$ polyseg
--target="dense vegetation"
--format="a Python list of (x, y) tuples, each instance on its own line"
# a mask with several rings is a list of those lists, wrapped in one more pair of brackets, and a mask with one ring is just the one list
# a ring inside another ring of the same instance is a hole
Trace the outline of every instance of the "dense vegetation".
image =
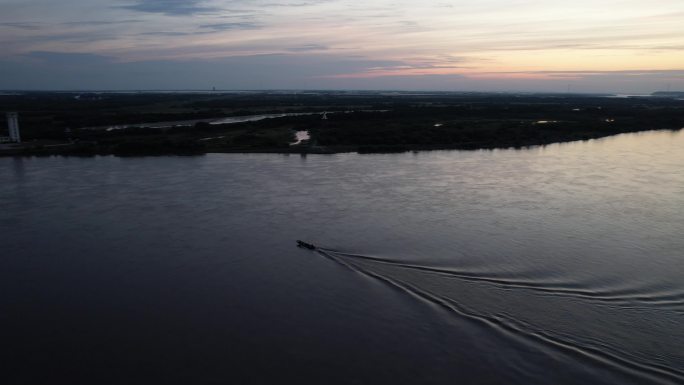
[(677, 129), (684, 126), (684, 106), (662, 105), (606, 102), (601, 98), (602, 106), (585, 103), (549, 103), (543, 102), (468, 104), (457, 106), (435, 107), (420, 106), (400, 107), (384, 113), (370, 112), (336, 116), (324, 124), (320, 124), (312, 131), (319, 144), (325, 146), (359, 146), (359, 151), (400, 151), (412, 149), (518, 147), (555, 142), (590, 139), (619, 133), (655, 129)]
[[(619, 133), (655, 129), (679, 129), (684, 127), (684, 101), (673, 98), (610, 98), (597, 96), (436, 93), (427, 94), (379, 93), (366, 92), (356, 93), (309, 92), (305, 93), (238, 93), (230, 94), (122, 93), (118, 94), (28, 93), (16, 95), (0, 95), (0, 109), (19, 112), (25, 145), (0, 151), (5, 154), (149, 154), (191, 154), (226, 151), (243, 152), (323, 152), (353, 151), (368, 152), (401, 151), (421, 149), (516, 147), (601, 137)], [(285, 117), (233, 124), (210, 124), (206, 121), (196, 121), (182, 126), (146, 127), (144, 123), (182, 121), (268, 113), (317, 112), (329, 111), (325, 120), (319, 114)], [(312, 140), (291, 147), (295, 131), (309, 131)], [(128, 124), (126, 128), (107, 130), (107, 126)]]

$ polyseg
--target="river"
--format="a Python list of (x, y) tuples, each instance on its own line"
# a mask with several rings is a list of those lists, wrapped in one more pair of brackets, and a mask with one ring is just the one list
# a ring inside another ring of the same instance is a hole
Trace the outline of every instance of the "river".
[(207, 123), (211, 125), (232, 124), (260, 121), (260, 120), (271, 119), (293, 116), (320, 115), (334, 112), (303, 112), (299, 113), (288, 113), (266, 114), (245, 115), (241, 116), (215, 118), (199, 119), (171, 121), (139, 123), (90, 127), (82, 128), (88, 130), (101, 130), (112, 131), (135, 127), (156, 128), (188, 127), (193, 126), (200, 122)]
[[(0, 159), (0, 220), (3, 252), (0, 261), (0, 350), (3, 354), (2, 383), (193, 384), (224, 383), (249, 384), (299, 383), (334, 384), (672, 384), (684, 382), (684, 133), (657, 131), (517, 150), (453, 151), (360, 155), (211, 154), (193, 157), (44, 157)], [(295, 247), (296, 238), (321, 246), (317, 252)]]

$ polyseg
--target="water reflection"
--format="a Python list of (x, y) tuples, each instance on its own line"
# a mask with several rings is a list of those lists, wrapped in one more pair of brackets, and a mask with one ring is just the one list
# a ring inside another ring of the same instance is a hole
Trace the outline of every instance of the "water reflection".
[(15, 157), (13, 158), (12, 159), (12, 168), (14, 172), (14, 176), (17, 183), (21, 182), (24, 178), (25, 172), (24, 158), (22, 157)]
[[(198, 377), (220, 382), (451, 383), (456, 379), (469, 383), (680, 383), (684, 377), (684, 330), (680, 326), (684, 308), (684, 166), (684, 135), (681, 131), (641, 133), (519, 150), (445, 151), (358, 155), (211, 154), (201, 157), (0, 158), (0, 200), (2, 204), (3, 256), (0, 260), (0, 304), (3, 310), (3, 344), (13, 350), (6, 367), (38, 367), (42, 370), (11, 370), (11, 377), (35, 383), (48, 382), (65, 367), (93, 368), (75, 372), (82, 382), (107, 382), (111, 364), (129, 381), (163, 377), (179, 384)], [(352, 271), (317, 254), (294, 247), (295, 238), (326, 247), (357, 269)]]

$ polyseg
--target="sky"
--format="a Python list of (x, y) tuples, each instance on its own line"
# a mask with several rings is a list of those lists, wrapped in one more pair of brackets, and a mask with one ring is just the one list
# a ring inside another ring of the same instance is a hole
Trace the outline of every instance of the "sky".
[(684, 0), (412, 0), (51, 0), (0, 0), (0, 90), (56, 89), (60, 90), (225, 89), (305, 89), (588, 92), (646, 93), (661, 90), (684, 90)]

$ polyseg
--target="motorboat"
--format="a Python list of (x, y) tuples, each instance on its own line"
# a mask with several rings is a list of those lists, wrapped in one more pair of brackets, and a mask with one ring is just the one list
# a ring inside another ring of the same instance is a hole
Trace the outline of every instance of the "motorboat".
[(299, 247), (306, 248), (311, 250), (315, 250), (317, 248), (314, 245), (300, 240), (296, 240), (298, 248)]

